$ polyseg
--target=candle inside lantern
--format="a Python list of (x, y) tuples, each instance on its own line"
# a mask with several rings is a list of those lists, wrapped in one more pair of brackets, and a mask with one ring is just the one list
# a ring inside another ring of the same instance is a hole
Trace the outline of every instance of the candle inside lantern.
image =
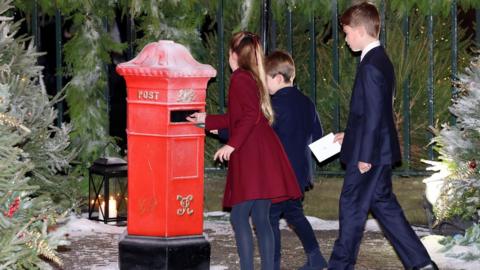
[(104, 218), (105, 204), (103, 200), (100, 205), (99, 214), (99, 218), (100, 220), (104, 220)]
[(117, 216), (117, 203), (113, 196), (111, 196), (109, 200), (109, 217), (112, 218), (116, 218)]
[[(109, 218), (116, 218), (117, 216), (117, 203), (115, 199), (114, 199), (112, 195), (109, 200), (109, 208), (108, 206), (109, 214)], [(105, 203), (106, 202), (102, 201), (100, 206), (99, 217), (100, 220), (104, 220), (105, 208)]]

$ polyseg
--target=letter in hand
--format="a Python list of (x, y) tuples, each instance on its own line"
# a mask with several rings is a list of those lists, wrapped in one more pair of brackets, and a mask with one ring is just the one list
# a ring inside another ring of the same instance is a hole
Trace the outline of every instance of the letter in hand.
[(186, 120), (197, 124), (201, 124), (205, 123), (206, 113), (204, 112), (197, 112), (190, 115), (191, 116), (186, 117)]
[(344, 136), (344, 132), (341, 132), (334, 135), (334, 141), (333, 141), (334, 143), (339, 142), (340, 146), (343, 142)]
[(217, 160), (217, 158), (220, 162), (227, 161), (231, 158), (230, 157), (231, 153), (236, 149), (234, 148), (229, 145), (224, 145), (224, 146), (217, 150), (217, 151), (214, 155), (214, 160)]

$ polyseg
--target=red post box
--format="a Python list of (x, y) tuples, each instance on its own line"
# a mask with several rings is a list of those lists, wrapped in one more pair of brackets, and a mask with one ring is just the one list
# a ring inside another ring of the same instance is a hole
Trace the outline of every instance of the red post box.
[[(203, 236), (204, 137), (204, 130), (187, 121), (186, 117), (194, 112), (203, 112), (205, 108), (206, 87), (208, 80), (216, 75), (216, 71), (211, 66), (198, 63), (184, 46), (173, 42), (160, 40), (146, 45), (137, 57), (128, 62), (119, 64), (115, 70), (125, 78), (127, 87), (127, 129), (128, 151), (128, 219), (127, 228), (128, 234), (120, 243), (120, 252), (130, 249), (128, 257), (141, 256), (141, 260), (145, 260), (145, 254), (137, 254), (131, 250), (142, 249), (142, 245), (158, 247), (158, 252), (168, 251), (172, 245), (178, 247), (178, 241), (185, 244), (185, 237), (190, 236), (195, 246), (205, 240)], [(176, 264), (175, 269), (201, 269), (182, 264), (180, 268)], [(170, 256), (166, 261), (172, 266), (174, 258)], [(191, 251), (192, 245), (186, 243), (187, 249)], [(182, 256), (180, 263), (185, 263), (186, 257)], [(177, 249), (175, 257), (182, 254)], [(120, 254), (120, 264), (122, 269), (122, 254)], [(164, 269), (170, 269), (166, 264)], [(208, 258), (210, 250), (208, 245)]]

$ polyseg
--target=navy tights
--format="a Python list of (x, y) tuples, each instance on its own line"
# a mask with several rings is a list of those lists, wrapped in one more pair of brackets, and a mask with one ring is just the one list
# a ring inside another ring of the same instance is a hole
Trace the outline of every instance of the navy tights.
[(274, 261), (274, 238), (273, 233), (269, 219), (269, 215), (271, 203), (271, 200), (250, 200), (234, 205), (232, 208), (230, 220), (235, 234), (237, 249), (240, 259), (240, 264), (241, 270), (254, 270), (253, 257), (253, 239), (252, 230), (249, 221), (250, 215), (255, 226), (261, 260), (261, 270), (269, 270), (273, 269)]

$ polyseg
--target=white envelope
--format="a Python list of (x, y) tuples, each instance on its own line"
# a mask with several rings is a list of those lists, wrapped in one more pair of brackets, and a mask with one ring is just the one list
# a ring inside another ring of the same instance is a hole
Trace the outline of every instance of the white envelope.
[(334, 143), (334, 133), (330, 133), (314, 142), (310, 144), (309, 143), (309, 147), (318, 161), (319, 162), (321, 162), (327, 159), (340, 152), (341, 146), (338, 142)]

